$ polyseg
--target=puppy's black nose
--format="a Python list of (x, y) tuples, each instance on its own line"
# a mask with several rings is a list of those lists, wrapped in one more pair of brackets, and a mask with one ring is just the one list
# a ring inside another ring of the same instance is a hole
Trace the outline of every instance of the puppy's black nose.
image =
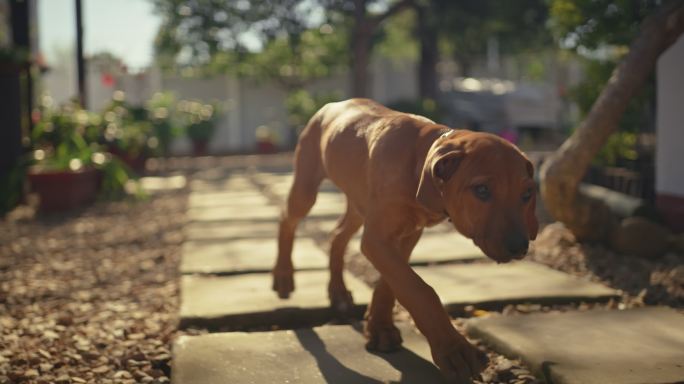
[(507, 250), (510, 254), (514, 256), (523, 255), (528, 251), (529, 241), (526, 236), (519, 234), (510, 234), (505, 239), (505, 246)]

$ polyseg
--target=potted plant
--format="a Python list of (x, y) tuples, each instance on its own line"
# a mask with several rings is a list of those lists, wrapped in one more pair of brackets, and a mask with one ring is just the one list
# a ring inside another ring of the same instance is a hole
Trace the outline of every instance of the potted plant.
[(61, 211), (75, 208), (94, 201), (99, 191), (111, 197), (118, 191), (122, 191), (130, 175), (124, 165), (105, 153), (97, 142), (100, 119), (99, 115), (90, 113), (73, 104), (68, 104), (59, 108), (52, 108), (50, 97), (44, 97), (39, 113), (39, 118), (34, 128), (32, 139), (34, 149), (31, 154), (31, 164), (27, 170), (30, 190), (39, 196), (39, 210), (48, 212)]
[(159, 92), (154, 94), (152, 98), (146, 102), (146, 114), (153, 127), (153, 131), (159, 142), (158, 151), (162, 156), (168, 155), (170, 151), (171, 142), (182, 133), (177, 121), (177, 117), (175, 113), (176, 103), (175, 96), (170, 92)]
[(139, 173), (144, 171), (147, 158), (158, 153), (159, 140), (155, 134), (153, 124), (148, 118), (147, 109), (129, 105), (125, 100), (125, 94), (121, 91), (115, 91), (112, 100), (103, 112), (100, 141), (105, 144), (108, 150), (135, 171)]
[(178, 103), (177, 108), (179, 115), (182, 120), (185, 127), (185, 133), (192, 143), (193, 151), (193, 155), (206, 155), (208, 151), (208, 144), (215, 131), (217, 115), (214, 106), (210, 104), (205, 104), (195, 101), (182, 100)]
[(257, 152), (260, 154), (269, 154), (277, 152), (276, 141), (276, 135), (269, 126), (261, 125), (256, 130), (256, 136)]

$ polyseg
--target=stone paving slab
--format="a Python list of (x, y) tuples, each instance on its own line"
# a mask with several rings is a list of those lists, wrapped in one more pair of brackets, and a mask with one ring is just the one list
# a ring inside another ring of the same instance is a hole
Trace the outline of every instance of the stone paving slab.
[(280, 216), (280, 211), (278, 207), (267, 205), (244, 206), (236, 205), (229, 205), (225, 206), (219, 206), (198, 208), (188, 209), (187, 214), (189, 221), (222, 221), (245, 220), (266, 220), (277, 221)]
[(621, 311), (600, 310), (507, 317), (494, 317), (470, 320), (467, 324), (467, 332), (474, 337), (481, 338), (496, 350), (510, 356), (521, 357), (538, 375), (555, 384), (592, 384), (615, 383), (623, 384), (684, 382), (684, 315), (668, 308), (651, 307)]
[[(237, 239), (218, 242), (196, 242), (189, 241), (184, 243), (182, 249), (182, 256), (180, 268), (181, 273), (195, 273), (230, 274), (250, 272), (271, 272), (277, 253), (277, 243), (276, 238), (266, 239)], [(295, 240), (293, 255), (293, 263), (296, 269), (326, 269), (328, 265), (328, 257), (310, 238), (300, 237)]]
[[(287, 197), (293, 182), (293, 174), (256, 174), (255, 178), (257, 182), (268, 187), (271, 192), (283, 199)], [(342, 196), (339, 190), (331, 181), (326, 179), (321, 184), (319, 188), (319, 193), (336, 193)]]
[(318, 194), (316, 202), (306, 217), (309, 218), (322, 218), (320, 217), (330, 218), (336, 221), (346, 210), (346, 200), (344, 195), (337, 193), (323, 192)]
[(231, 192), (195, 192), (190, 194), (188, 204), (190, 209), (199, 208), (210, 208), (223, 206), (227, 205), (244, 207), (253, 206), (260, 206), (269, 205), (268, 199), (256, 190), (251, 191)]
[[(454, 231), (447, 233), (432, 232), (426, 231), (420, 239), (413, 252), (410, 259), (410, 264), (415, 265), (423, 265), (456, 261), (469, 261), (473, 260), (486, 259), (484, 253), (469, 239)], [(359, 253), (361, 240), (360, 235), (356, 235), (350, 242), (348, 246), (348, 252), (354, 252)]]
[(563, 303), (583, 301), (604, 301), (617, 296), (618, 292), (599, 284), (578, 279), (572, 276), (532, 262), (519, 261), (507, 264), (482, 263), (470, 264), (454, 264), (425, 267), (415, 267), (414, 269), (427, 283), (433, 287), (446, 307), (454, 312), (458, 312), (466, 305), (475, 305), (481, 308), (498, 307), (506, 304), (530, 302), (543, 304), (548, 303)]
[(255, 185), (250, 180), (245, 177), (233, 177), (225, 179), (213, 180), (193, 179), (190, 183), (190, 189), (193, 191), (232, 191), (251, 190), (255, 190)]
[(320, 383), (441, 383), (442, 379), (437, 369), (431, 362), (429, 347), (424, 337), (407, 325), (399, 325), (404, 341), (402, 351), (390, 354), (374, 354), (366, 351), (364, 345), (365, 341), (359, 326), (327, 326), (305, 329), (269, 332), (249, 333), (236, 332), (211, 334), (199, 336), (180, 336), (174, 344), (172, 354), (172, 383), (177, 384), (307, 383), (311, 384)]
[[(233, 222), (210, 221), (206, 222), (192, 222), (187, 224), (184, 229), (186, 240), (191, 241), (219, 241), (242, 238), (276, 239), (278, 235), (278, 223), (274, 221), (252, 221), (242, 222), (238, 224)], [(297, 237), (304, 236), (298, 233)]]
[[(282, 300), (271, 290), (272, 280), (270, 273), (264, 273), (228, 276), (208, 276), (186, 275), (181, 278), (181, 328), (192, 326), (212, 328), (231, 326), (237, 327), (246, 326), (251, 327), (277, 325), (284, 327), (292, 327), (307, 324), (321, 324), (330, 320), (332, 316), (327, 291), (329, 276), (328, 271), (296, 271), (295, 276), (296, 289), (289, 299)], [(352, 293), (356, 304), (351, 315), (360, 319), (371, 296), (371, 291), (365, 284), (349, 274), (345, 272), (345, 280), (347, 287)]]

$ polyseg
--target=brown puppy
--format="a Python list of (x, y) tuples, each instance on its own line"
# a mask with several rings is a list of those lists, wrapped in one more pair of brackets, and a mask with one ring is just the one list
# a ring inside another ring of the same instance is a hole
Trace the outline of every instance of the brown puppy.
[(538, 224), (534, 215), (535, 195), (532, 164), (516, 147), (494, 135), (460, 130), (455, 131), (419, 116), (392, 111), (368, 99), (351, 99), (346, 101), (328, 104), (313, 116), (301, 135), (295, 153), (294, 181), (280, 223), (278, 257), (273, 271), (274, 279), (273, 288), (284, 299), (294, 288), (291, 254), (296, 225), (314, 205), (320, 183), (327, 177), (344, 192), (347, 198), (347, 209), (333, 233), (331, 247), (329, 295), (334, 308), (347, 308), (353, 303), (342, 278), (344, 252), (351, 237), (363, 224), (362, 252), (380, 272), (382, 279), (376, 287), (367, 314), (366, 332), (368, 349), (388, 351), (399, 349), (402, 339), (392, 317), (395, 298), (411, 313), (417, 326), (429, 342), (435, 363), (449, 380), (467, 382), (482, 371), (487, 358), (455, 330), (436, 293), (408, 266), (409, 257), (424, 228), (450, 218), (457, 230), (474, 241), (489, 257), (499, 262), (522, 258), (527, 253), (528, 239), (535, 239)]

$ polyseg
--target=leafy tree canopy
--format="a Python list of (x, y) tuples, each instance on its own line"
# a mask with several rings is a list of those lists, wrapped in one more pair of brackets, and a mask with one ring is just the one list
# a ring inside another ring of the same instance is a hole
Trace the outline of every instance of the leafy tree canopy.
[(440, 31), (443, 32), (441, 46), (448, 51), (452, 52), (459, 56), (473, 56), (485, 54), (488, 39), (494, 37), (498, 38), (500, 50), (504, 53), (516, 53), (522, 51), (550, 45), (552, 41), (547, 29), (546, 22), (548, 15), (548, 7), (545, 0), (521, 0), (517, 1), (497, 0), (466, 0), (460, 1), (456, 4), (448, 0), (432, 0), (424, 3), (431, 8), (431, 14)]
[(550, 9), (551, 25), (553, 31), (566, 47), (578, 50), (595, 50), (607, 45), (614, 46), (627, 46), (638, 34), (642, 21), (664, 1), (662, 0), (552, 0)]

